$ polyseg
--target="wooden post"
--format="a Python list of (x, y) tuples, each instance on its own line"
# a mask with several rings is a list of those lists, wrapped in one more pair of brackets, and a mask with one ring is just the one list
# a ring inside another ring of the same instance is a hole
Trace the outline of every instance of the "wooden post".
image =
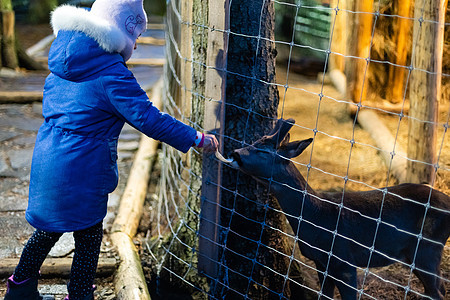
[(351, 30), (347, 29), (352, 28), (348, 23), (350, 22), (349, 13), (345, 11), (348, 7), (348, 0), (331, 0), (331, 8), (338, 9), (337, 14), (335, 11), (335, 19), (331, 23), (332, 36), (331, 47), (331, 52), (329, 59), (329, 69), (328, 74), (332, 83), (340, 93), (342, 97), (346, 98), (348, 89), (347, 86), (347, 78), (345, 73), (345, 69), (351, 67), (351, 65), (347, 64), (344, 56), (352, 54), (348, 52), (348, 41), (351, 36)]
[(365, 100), (368, 86), (367, 74), (367, 70), (369, 62), (364, 60), (370, 56), (371, 45), (373, 26), (373, 0), (366, 0), (364, 1), (357, 1), (357, 10), (359, 13), (357, 16), (357, 28), (358, 32), (357, 45), (356, 44), (357, 50), (356, 56), (358, 57), (356, 64), (355, 74), (356, 76), (354, 86), (352, 92), (352, 98), (354, 102), (359, 102)]
[[(343, 76), (338, 76), (345, 79), (346, 86), (339, 88), (339, 90), (345, 98), (353, 101), (353, 91), (355, 86), (356, 80), (356, 68), (358, 59), (353, 57), (359, 55), (355, 46), (358, 42), (358, 32), (353, 29), (358, 27), (358, 16), (355, 14), (345, 12), (347, 17), (346, 16), (344, 23), (346, 34), (345, 42), (347, 51), (346, 55), (352, 56), (352, 58), (347, 58), (345, 61), (344, 72)], [(357, 1), (344, 0), (344, 2), (339, 1), (339, 5), (345, 4), (345, 9), (352, 12), (357, 10)], [(333, 78), (332, 77), (332, 81), (335, 86)]]
[(331, 45), (331, 49), (332, 53), (329, 58), (329, 70), (332, 71), (337, 70), (344, 73), (345, 65), (345, 60), (344, 55), (347, 55), (347, 31), (346, 20), (348, 16), (348, 13), (344, 11), (346, 8), (346, 0), (337, 1), (339, 0), (331, 0), (331, 8), (338, 8), (337, 13), (333, 12), (334, 17), (334, 21), (331, 22), (332, 38)]
[(4, 67), (3, 66), (3, 57), (2, 59), (3, 53), (3, 31), (2, 26), (3, 28), (2, 14), (2, 10), (0, 10), (0, 68)]
[(180, 78), (182, 83), (181, 90), (181, 99), (178, 99), (177, 104), (182, 108), (182, 112), (186, 113), (191, 111), (192, 92), (192, 31), (191, 27), (192, 19), (192, 9), (193, 1), (189, 0), (187, 1), (181, 1), (181, 7), (180, 9), (182, 21), (180, 31), (181, 29), (180, 41), (179, 45), (182, 58), (181, 57), (180, 64)]
[[(394, 39), (396, 47), (396, 50), (394, 62), (397, 66), (389, 65), (389, 83), (387, 93), (387, 99), (394, 103), (402, 103), (405, 90), (405, 76), (409, 70), (406, 69), (407, 57), (409, 50), (407, 47), (410, 36), (411, 20), (409, 20), (411, 8), (411, 1), (397, 0), (396, 2), (397, 10), (396, 14), (400, 16), (394, 20), (394, 32), (395, 36)], [(399, 66), (405, 66), (405, 67), (397, 67)]]
[[(205, 130), (218, 134), (219, 146), (219, 151), (223, 152), (224, 117), (225, 107), (224, 108), (226, 74), (221, 71), (226, 65), (227, 34), (222, 31), (228, 28), (227, 14), (228, 0), (209, 0), (209, 8), (208, 27), (220, 30), (209, 30), (208, 35), (207, 57), (206, 64), (208, 67), (206, 71), (206, 82), (205, 97), (212, 100), (205, 102), (205, 113), (204, 126)], [(219, 256), (218, 239), (218, 225), (220, 222), (221, 175), (222, 171), (222, 164), (210, 155), (203, 155), (202, 197), (199, 236), (199, 249), (198, 266), (199, 270), (212, 278), (217, 278)]]
[(438, 119), (439, 98), (441, 94), (441, 81), (443, 46), (445, 16), (448, 0), (416, 0), (414, 15), (415, 21), (414, 26), (413, 49), (413, 68), (410, 83), (410, 105), (408, 143), (408, 164), (407, 177), (408, 181), (416, 183), (428, 183), (433, 184), (435, 176), (436, 150), (436, 141), (437, 137), (436, 126)]
[(3, 57), (2, 59), (3, 53), (3, 47), (4, 49), (3, 42), (3, 21), (2, 12), (5, 11), (11, 11), (12, 9), (12, 5), (11, 0), (0, 0), (0, 68), (3, 67)]

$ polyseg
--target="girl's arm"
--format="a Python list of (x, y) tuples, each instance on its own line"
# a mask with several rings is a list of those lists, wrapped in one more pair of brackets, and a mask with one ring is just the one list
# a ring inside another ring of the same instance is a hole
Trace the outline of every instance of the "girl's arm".
[[(131, 72), (127, 68), (126, 71), (119, 76), (106, 76), (102, 78), (102, 83), (107, 99), (107, 105), (113, 113), (143, 133), (152, 138), (168, 144), (185, 153), (193, 146), (203, 148), (207, 153), (216, 151), (218, 144), (217, 139), (212, 134), (203, 134), (197, 131), (193, 128), (177, 120), (173, 117), (165, 113), (159, 111), (149, 100), (148, 96), (139, 85)], [(201, 139), (196, 143), (199, 134)]]

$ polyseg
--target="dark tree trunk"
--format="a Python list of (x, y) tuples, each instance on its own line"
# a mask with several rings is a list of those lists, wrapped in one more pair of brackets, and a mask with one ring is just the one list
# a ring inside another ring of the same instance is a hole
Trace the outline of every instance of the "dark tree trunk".
[(1, 10), (0, 13), (1, 45), (2, 67), (5, 67), (14, 69), (19, 66), (18, 61), (17, 53), (15, 45), (16, 45), (14, 29), (15, 19), (14, 15), (14, 11), (10, 10)]
[[(284, 276), (288, 273), (289, 260), (278, 252), (291, 254), (285, 248), (284, 237), (271, 228), (275, 228), (286, 231), (285, 216), (272, 210), (279, 207), (275, 199), (252, 179), (226, 167), (223, 173), (225, 188), (222, 192), (221, 222), (223, 235), (222, 242), (225, 246), (221, 258), (222, 266), (220, 281), (224, 284), (218, 284), (216, 293), (229, 299), (242, 299), (244, 294), (253, 299), (268, 299), (274, 297), (279, 298), (280, 293), (289, 298), (292, 294), (289, 285)], [(230, 15), (230, 31), (227, 63), (228, 71), (227, 79), (224, 153), (251, 143), (272, 129), (274, 120), (277, 116), (279, 97), (277, 87), (269, 83), (275, 83), (275, 62), (276, 52), (274, 40), (274, 12), (273, 1), (254, 0), (232, 0)], [(303, 298), (298, 293), (295, 298)]]

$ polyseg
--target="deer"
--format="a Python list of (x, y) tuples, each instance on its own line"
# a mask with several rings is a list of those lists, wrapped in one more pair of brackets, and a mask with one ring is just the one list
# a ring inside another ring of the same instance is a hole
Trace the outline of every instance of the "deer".
[[(277, 200), (295, 235), (301, 253), (315, 263), (321, 286), (319, 298), (333, 299), (336, 286), (343, 299), (355, 299), (363, 291), (357, 289), (357, 268), (365, 269), (386, 266), (396, 262), (401, 262), (408, 265), (423, 284), (425, 296), (432, 299), (444, 299), (445, 289), (441, 276), (440, 265), (444, 246), (450, 234), (450, 196), (423, 184), (406, 183), (367, 191), (317, 192), (308, 184), (291, 159), (298, 156), (313, 142), (312, 138), (299, 141), (290, 142), (289, 131), (296, 121), (292, 119), (279, 119), (271, 132), (250, 145), (232, 151), (229, 160), (231, 166), (252, 177), (267, 187)], [(409, 285), (404, 289), (408, 293)]]

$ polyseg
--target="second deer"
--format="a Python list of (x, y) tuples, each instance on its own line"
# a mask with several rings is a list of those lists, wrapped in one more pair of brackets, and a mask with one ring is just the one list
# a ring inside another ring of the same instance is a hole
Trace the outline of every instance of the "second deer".
[(266, 185), (277, 199), (294, 232), (298, 237), (298, 244), (303, 255), (315, 262), (322, 287), (320, 294), (333, 299), (335, 287), (337, 287), (343, 299), (355, 299), (360, 292), (357, 287), (357, 268), (378, 267), (384, 266), (397, 262), (402, 262), (408, 265), (423, 284), (426, 296), (432, 299), (444, 299), (445, 291), (440, 269), (440, 265), (444, 246), (450, 234), (450, 197), (425, 185), (415, 184), (403, 184), (376, 190), (357, 192), (319, 193), (312, 189), (290, 159), (300, 155), (314, 139), (290, 142), (288, 132), (296, 121), (280, 119), (271, 133), (263, 137), (250, 146), (235, 150), (231, 153), (232, 165)]

